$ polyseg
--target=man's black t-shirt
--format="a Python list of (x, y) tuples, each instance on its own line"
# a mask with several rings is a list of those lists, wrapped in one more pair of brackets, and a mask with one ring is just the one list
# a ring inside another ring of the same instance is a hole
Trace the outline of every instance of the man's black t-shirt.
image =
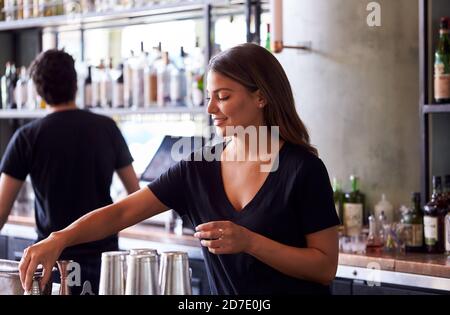
[[(299, 146), (286, 142), (281, 148), (277, 156), (279, 164), (277, 170), (270, 173), (261, 188), (250, 202), (240, 212), (236, 211), (228, 199), (223, 186), (220, 161), (194, 158), (200, 151), (193, 153), (189, 159), (180, 161), (148, 186), (160, 201), (182, 215), (187, 215), (195, 226), (206, 222), (228, 220), (245, 227), (268, 238), (286, 245), (302, 248), (306, 247), (306, 235), (337, 225), (339, 221), (334, 205), (332, 189), (326, 167), (320, 159)], [(216, 255), (203, 248), (203, 253), (205, 258), (211, 286), (212, 294), (329, 294), (329, 287), (285, 275), (246, 253), (223, 255)], [(208, 152), (215, 152), (222, 144), (216, 146), (202, 149)]]
[[(110, 188), (114, 171), (131, 164), (133, 160), (123, 137), (120, 131), (112, 119), (82, 110), (70, 110), (52, 113), (41, 119), (33, 121), (17, 130), (7, 147), (0, 166), (0, 171), (20, 180), (24, 180), (29, 173), (35, 193), (35, 216), (37, 228), (38, 240), (46, 238), (50, 233), (64, 228), (83, 215), (95, 209), (112, 203)], [(103, 251), (117, 249), (117, 234), (106, 239), (91, 243), (83, 244), (68, 248), (61, 255), (61, 259), (93, 255), (98, 256)]]

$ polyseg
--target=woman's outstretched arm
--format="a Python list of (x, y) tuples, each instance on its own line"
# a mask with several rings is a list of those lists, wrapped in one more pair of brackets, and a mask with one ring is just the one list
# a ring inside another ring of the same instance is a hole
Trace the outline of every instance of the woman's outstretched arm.
[(101, 239), (118, 232), (123, 229), (162, 212), (168, 210), (168, 207), (161, 203), (149, 188), (145, 187), (123, 199), (113, 204), (93, 211), (80, 218), (64, 229), (50, 234), (49, 237), (34, 245), (29, 247), (25, 250), (19, 268), (22, 285), (26, 291), (31, 288), (32, 278), (37, 267), (40, 263), (44, 269), (44, 274), (41, 285), (44, 286), (50, 278), (52, 269), (54, 265), (64, 248)]

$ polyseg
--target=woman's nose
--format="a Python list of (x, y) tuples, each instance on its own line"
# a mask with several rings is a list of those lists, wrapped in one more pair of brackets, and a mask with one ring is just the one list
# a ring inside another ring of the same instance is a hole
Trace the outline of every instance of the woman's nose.
[(207, 111), (209, 114), (213, 114), (217, 112), (218, 110), (217, 103), (216, 105), (212, 98), (206, 101), (208, 102), (207, 105)]

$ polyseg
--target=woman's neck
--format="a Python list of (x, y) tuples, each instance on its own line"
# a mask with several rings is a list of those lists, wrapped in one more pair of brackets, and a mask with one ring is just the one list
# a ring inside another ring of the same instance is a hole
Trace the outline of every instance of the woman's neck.
[(256, 127), (256, 132), (252, 134), (253, 133), (236, 134), (231, 137), (231, 149), (225, 157), (231, 157), (235, 161), (267, 161), (271, 155), (276, 154), (279, 150), (283, 143), (278, 134), (274, 135), (268, 130), (264, 133)]

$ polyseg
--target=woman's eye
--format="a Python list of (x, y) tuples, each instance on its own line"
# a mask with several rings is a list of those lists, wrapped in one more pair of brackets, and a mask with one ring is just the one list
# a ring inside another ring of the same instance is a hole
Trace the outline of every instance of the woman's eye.
[(229, 96), (225, 96), (227, 97), (218, 97), (218, 100), (221, 101), (225, 101), (229, 99)]

